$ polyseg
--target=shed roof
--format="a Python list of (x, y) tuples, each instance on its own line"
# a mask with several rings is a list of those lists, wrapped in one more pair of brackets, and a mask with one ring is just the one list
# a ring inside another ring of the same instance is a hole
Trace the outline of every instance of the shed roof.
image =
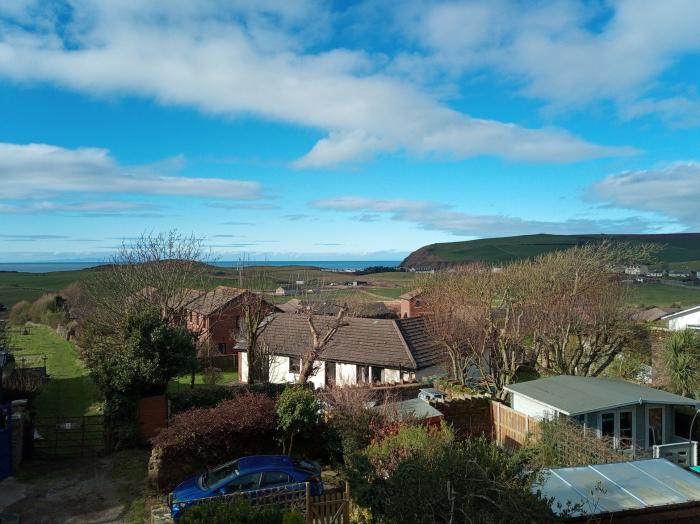
[(696, 405), (696, 400), (622, 380), (605, 378), (559, 375), (511, 385), (504, 387), (507, 391), (518, 394), (553, 408), (558, 411), (567, 415), (573, 415), (604, 410), (634, 404), (644, 403), (686, 405)]
[(581, 504), (581, 510), (576, 515), (591, 515), (649, 508), (655, 508), (700, 501), (700, 476), (664, 459), (650, 459), (625, 462), (545, 470), (543, 483), (532, 489), (541, 489), (543, 496), (554, 499), (551, 510), (560, 514), (570, 501), (571, 505)]
[(442, 413), (427, 402), (418, 398), (392, 403), (387, 406), (390, 410), (394, 409), (399, 420), (406, 418), (414, 418), (419, 420), (423, 420), (438, 417), (443, 417)]
[(418, 288), (408, 292), (404, 293), (399, 296), (399, 299), (410, 300), (422, 294), (422, 289)]

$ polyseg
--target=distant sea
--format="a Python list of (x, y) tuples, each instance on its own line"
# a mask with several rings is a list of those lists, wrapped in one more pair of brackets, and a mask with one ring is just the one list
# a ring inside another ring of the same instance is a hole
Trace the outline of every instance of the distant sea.
[[(304, 260), (296, 260), (292, 261), (247, 261), (242, 264), (238, 261), (218, 261), (213, 265), (226, 268), (242, 266), (282, 266), (295, 265), (310, 266), (339, 271), (355, 271), (374, 266), (397, 267), (401, 261), (334, 261)], [(41, 273), (63, 271), (73, 271), (101, 265), (106, 262), (88, 261), (78, 262), (0, 263), (0, 271), (13, 271), (35, 273)]]

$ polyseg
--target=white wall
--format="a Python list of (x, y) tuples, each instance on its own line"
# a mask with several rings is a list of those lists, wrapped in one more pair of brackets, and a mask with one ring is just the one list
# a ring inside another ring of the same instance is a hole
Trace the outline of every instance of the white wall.
[(669, 322), (669, 329), (673, 331), (678, 330), (682, 330), (687, 327), (694, 326), (700, 326), (700, 310), (668, 320)]
[(512, 393), (512, 408), (521, 413), (538, 419), (551, 418), (556, 414), (556, 411), (549, 407), (528, 398), (522, 396), (517, 393)]
[[(273, 360), (270, 371), (270, 382), (275, 383), (292, 383), (298, 380), (298, 373), (289, 373), (289, 357), (283, 356), (276, 356)], [(356, 364), (336, 363), (336, 384), (340, 386), (349, 385), (355, 385), (357, 381)], [(319, 361), (316, 366), (316, 372), (311, 376), (310, 380), (314, 385), (315, 389), (325, 387), (325, 362)], [(247, 382), (248, 378), (248, 373), (247, 352), (241, 352), (241, 360), (239, 374), (240, 382)], [(384, 381), (389, 382), (393, 381), (398, 382), (402, 379), (399, 369), (392, 369), (384, 368)], [(404, 380), (408, 380), (414, 377), (412, 373), (404, 372), (403, 375)]]

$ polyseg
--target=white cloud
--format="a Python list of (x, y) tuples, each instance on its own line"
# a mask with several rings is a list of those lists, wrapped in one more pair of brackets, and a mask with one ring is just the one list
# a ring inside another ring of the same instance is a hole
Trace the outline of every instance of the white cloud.
[[(261, 187), (257, 182), (243, 181), (219, 178), (200, 178), (180, 176), (170, 172), (180, 164), (178, 160), (145, 166), (123, 166), (114, 160), (105, 149), (90, 148), (68, 149), (46, 144), (18, 144), (0, 143), (0, 200), (25, 199), (43, 199), (57, 194), (88, 193), (100, 194), (107, 193), (187, 196), (229, 199), (252, 199), (260, 197)], [(133, 203), (101, 201), (81, 204), (82, 210), (98, 210), (143, 207)], [(53, 203), (32, 202), (30, 206), (10, 204), (4, 204), (6, 213), (10, 206), (38, 209), (51, 207), (55, 209), (66, 207)]]
[[(487, 68), (501, 74), (501, 79), (518, 83), (522, 94), (544, 100), (556, 108), (582, 107), (589, 103), (604, 100), (614, 101), (622, 113), (641, 112), (644, 107), (637, 102), (649, 92), (663, 86), (660, 76), (676, 64), (683, 55), (700, 52), (700, 6), (696, 0), (622, 0), (614, 2), (580, 2), (545, 0), (536, 3), (511, 0), (495, 0), (491, 2), (458, 1), (429, 4), (402, 22), (402, 30), (426, 50), (430, 60), (453, 77)], [(651, 113), (665, 112), (664, 102), (648, 108)], [(671, 106), (663, 118), (672, 119), (678, 114)], [(697, 118), (700, 113), (695, 101), (693, 107)], [(626, 109), (629, 103), (637, 109)]]
[[(321, 129), (329, 134), (295, 163), (299, 167), (320, 167), (364, 158), (383, 151), (406, 150), (416, 155), (437, 154), (461, 158), (482, 154), (537, 161), (563, 162), (629, 153), (629, 149), (596, 145), (558, 129), (531, 129), (508, 123), (473, 118), (447, 107), (408, 83), (379, 72), (384, 59), (361, 52), (338, 49), (313, 53), (330, 29), (327, 12), (312, 3), (303, 3), (299, 8), (286, 7), (284, 2), (269, 2), (260, 7), (249, 1), (242, 7), (212, 0), (195, 4), (184, 2), (159, 3), (74, 0), (72, 21), (63, 24), (28, 9), (20, 15), (24, 24), (0, 24), (0, 75), (19, 82), (47, 81), (93, 95), (121, 93), (150, 96), (163, 104), (189, 105), (208, 113), (238, 116), (249, 113), (266, 118)], [(33, 24), (41, 27), (40, 32), (23, 29)]]
[(347, 212), (361, 212), (387, 215), (390, 219), (415, 224), (423, 229), (447, 232), (458, 236), (473, 237), (505, 236), (509, 235), (547, 233), (555, 234), (594, 233), (615, 233), (647, 231), (659, 227), (638, 217), (621, 219), (570, 219), (558, 222), (531, 220), (501, 215), (470, 214), (454, 210), (448, 205), (436, 202), (398, 199), (386, 200), (348, 196), (339, 198), (319, 200), (312, 202), (313, 206), (319, 209)]
[(689, 227), (694, 228), (700, 227), (700, 163), (692, 161), (674, 163), (670, 165), (654, 169), (623, 172), (611, 175), (591, 187), (589, 196), (606, 202), (613, 206), (637, 210), (656, 212), (679, 221)]

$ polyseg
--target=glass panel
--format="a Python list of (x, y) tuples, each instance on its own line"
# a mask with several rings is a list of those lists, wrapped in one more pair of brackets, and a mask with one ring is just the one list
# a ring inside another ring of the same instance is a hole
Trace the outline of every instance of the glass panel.
[(358, 383), (364, 383), (368, 381), (368, 366), (357, 365), (356, 368), (356, 376), (357, 374), (356, 381)]
[(300, 357), (289, 357), (289, 373), (298, 373), (300, 372), (301, 362)]
[(288, 474), (281, 472), (264, 472), (262, 479), (261, 487), (265, 487), (278, 485), (283, 484), (290, 482), (290, 479)]
[(621, 411), (619, 414), (620, 423), (619, 421), (619, 447), (623, 449), (631, 448), (633, 444), (633, 415), (631, 411)]
[(336, 362), (326, 362), (325, 367), (325, 381), (327, 385), (335, 384), (336, 380)]
[(371, 369), (372, 371), (372, 382), (374, 383), (383, 381), (383, 368), (373, 366)]
[(601, 432), (602, 436), (614, 437), (615, 433), (615, 413), (603, 413), (601, 416)]
[(649, 446), (663, 444), (663, 408), (659, 407), (650, 407), (648, 410), (648, 430)]
[(227, 486), (227, 491), (231, 492), (255, 489), (258, 487), (261, 474), (259, 473), (251, 473), (253, 474), (244, 475), (231, 482)]

